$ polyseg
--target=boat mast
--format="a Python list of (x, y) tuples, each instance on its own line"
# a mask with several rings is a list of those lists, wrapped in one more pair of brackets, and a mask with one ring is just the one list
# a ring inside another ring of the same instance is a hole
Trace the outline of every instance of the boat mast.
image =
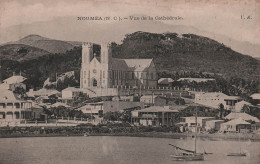
[(197, 130), (197, 107), (196, 105), (195, 112), (196, 112), (195, 115), (195, 149), (194, 153), (196, 154), (196, 144)]

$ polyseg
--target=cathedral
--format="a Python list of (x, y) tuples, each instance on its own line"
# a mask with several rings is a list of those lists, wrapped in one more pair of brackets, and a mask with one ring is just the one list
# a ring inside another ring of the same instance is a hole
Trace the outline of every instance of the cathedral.
[(80, 88), (105, 88), (128, 87), (157, 87), (157, 75), (155, 66), (152, 59), (124, 59), (112, 58), (112, 51), (110, 43), (101, 43), (100, 57), (97, 57), (93, 52), (93, 43), (83, 43), (82, 48), (82, 60), (80, 82)]

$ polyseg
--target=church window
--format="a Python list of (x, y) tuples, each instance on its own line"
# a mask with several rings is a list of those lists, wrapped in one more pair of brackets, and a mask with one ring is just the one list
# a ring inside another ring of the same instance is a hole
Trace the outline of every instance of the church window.
[(84, 78), (86, 78), (86, 71), (84, 71)]
[(105, 78), (105, 71), (103, 71), (103, 78)]
[(86, 84), (86, 80), (84, 80), (84, 84)]
[(132, 74), (132, 79), (134, 79), (134, 75), (135, 76), (133, 71)]
[(97, 80), (95, 79), (93, 79), (93, 87), (96, 87), (97, 85)]

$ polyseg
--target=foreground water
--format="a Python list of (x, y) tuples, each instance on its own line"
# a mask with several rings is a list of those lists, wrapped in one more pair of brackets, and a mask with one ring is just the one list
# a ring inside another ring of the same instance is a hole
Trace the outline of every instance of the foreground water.
[[(201, 152), (205, 151), (213, 153), (213, 155), (205, 155), (205, 161), (190, 162), (176, 161), (172, 161), (170, 156), (173, 152), (173, 148), (167, 144), (171, 143), (188, 149), (194, 149), (193, 139), (178, 139), (158, 138), (136, 137), (97, 136), (89, 137), (46, 137), (24, 138), (0, 138), (0, 163), (6, 164), (10, 163), (33, 164), (38, 163), (61, 164), (74, 164), (78, 163), (97, 164), (130, 164), (134, 163), (147, 164), (162, 163), (166, 164), (175, 163), (187, 163), (191, 164), (196, 163), (196, 164), (201, 163), (209, 164), (213, 163), (218, 164), (224, 163), (231, 164), (245, 164), (260, 163), (260, 142), (242, 141), (241, 142), (235, 141), (226, 141), (198, 140), (198, 151)], [(229, 157), (225, 155), (228, 153), (239, 152), (240, 147), (247, 153), (247, 157)]]

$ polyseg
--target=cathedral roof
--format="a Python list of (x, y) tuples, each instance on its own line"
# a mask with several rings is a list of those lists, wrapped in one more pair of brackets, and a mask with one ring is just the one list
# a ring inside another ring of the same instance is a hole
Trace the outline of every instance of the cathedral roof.
[(137, 71), (141, 71), (139, 72), (143, 71), (151, 65), (152, 61), (152, 59), (121, 59), (113, 58), (112, 63), (112, 69), (116, 70), (120, 70)]

